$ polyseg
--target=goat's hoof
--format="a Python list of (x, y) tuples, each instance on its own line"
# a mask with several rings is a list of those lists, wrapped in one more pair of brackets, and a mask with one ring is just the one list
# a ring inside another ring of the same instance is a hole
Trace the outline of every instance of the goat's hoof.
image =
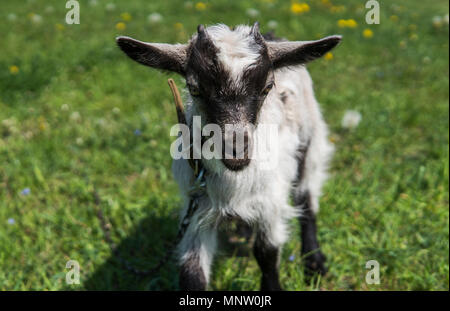
[(261, 285), (261, 291), (283, 291), (283, 288), (278, 284), (273, 284), (269, 285)]
[(283, 291), (283, 290), (279, 282), (278, 277), (267, 278), (263, 277), (261, 281), (261, 285), (260, 287), (261, 291)]
[(326, 260), (326, 256), (321, 252), (317, 251), (305, 257), (304, 261), (305, 275), (309, 278), (310, 278), (316, 274), (318, 274), (324, 276), (327, 272), (328, 270), (325, 264)]

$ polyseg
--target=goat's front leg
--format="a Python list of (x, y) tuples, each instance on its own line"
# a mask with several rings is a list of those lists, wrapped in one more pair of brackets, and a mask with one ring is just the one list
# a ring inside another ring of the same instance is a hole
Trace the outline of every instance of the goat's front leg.
[(273, 231), (273, 227), (267, 226), (262, 226), (262, 228), (258, 228), (257, 234), (253, 250), (254, 254), (262, 273), (261, 284), (261, 290), (282, 290), (279, 280), (279, 260), (282, 243), (275, 242), (273, 238), (274, 233)]
[(217, 232), (212, 228), (201, 226), (194, 218), (180, 244), (180, 267), (179, 284), (181, 290), (205, 290), (208, 284), (209, 279), (210, 267), (216, 248), (217, 240)]
[(305, 256), (305, 272), (309, 277), (314, 273), (318, 273), (322, 275), (326, 275), (327, 269), (325, 265), (326, 259), (325, 255), (321, 252), (317, 236), (316, 217), (311, 206), (312, 202), (311, 201), (312, 199), (309, 193), (306, 193), (296, 198), (295, 204), (302, 207), (302, 213), (299, 219), (301, 230), (301, 238), (302, 242), (301, 251), (302, 256)]

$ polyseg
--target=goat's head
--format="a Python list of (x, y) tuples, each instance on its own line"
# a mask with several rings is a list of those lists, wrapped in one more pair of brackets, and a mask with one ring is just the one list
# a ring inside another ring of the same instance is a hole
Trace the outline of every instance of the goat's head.
[[(176, 44), (146, 43), (127, 37), (118, 37), (117, 42), (120, 48), (132, 59), (142, 64), (161, 70), (176, 72), (184, 77), (192, 99), (207, 118), (206, 122), (217, 124), (224, 132), (226, 124), (231, 124), (235, 129), (246, 129), (248, 125), (256, 125), (260, 109), (266, 97), (274, 85), (274, 70), (284, 67), (303, 64), (322, 56), (337, 45), (342, 37), (334, 36), (315, 41), (266, 41), (259, 31), (259, 26), (256, 22), (253, 27), (239, 26), (232, 30), (224, 25), (211, 26), (205, 29), (203, 25), (199, 25), (197, 31), (188, 44)], [(238, 159), (224, 159), (223, 162), (228, 169), (239, 170), (248, 165), (250, 161), (247, 150), (251, 135), (245, 130), (244, 147), (244, 158)]]

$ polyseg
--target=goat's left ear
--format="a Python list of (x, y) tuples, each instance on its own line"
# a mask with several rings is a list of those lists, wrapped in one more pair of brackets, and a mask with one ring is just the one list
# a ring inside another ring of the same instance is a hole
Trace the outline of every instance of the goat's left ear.
[(267, 42), (269, 56), (275, 69), (283, 67), (303, 64), (323, 56), (337, 45), (343, 37), (335, 35), (337, 36), (331, 36), (315, 41), (271, 41)]
[(121, 36), (116, 38), (117, 43), (121, 50), (129, 56), (129, 57), (137, 62), (157, 69), (170, 71), (185, 75), (185, 68), (187, 45), (179, 44), (148, 43), (144, 42), (129, 37)]

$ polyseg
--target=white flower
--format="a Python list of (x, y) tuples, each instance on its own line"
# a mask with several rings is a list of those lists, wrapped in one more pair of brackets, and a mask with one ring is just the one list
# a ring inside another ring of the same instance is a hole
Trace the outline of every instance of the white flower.
[(68, 111), (70, 107), (69, 106), (68, 104), (64, 104), (61, 106), (61, 110), (64, 111)]
[(442, 17), (438, 16), (434, 16), (432, 19), (432, 22), (435, 27), (439, 27), (442, 26)]
[(106, 126), (107, 124), (106, 120), (103, 118), (101, 118), (97, 120), (96, 123), (98, 126), (102, 127), (102, 128)]
[(9, 119), (6, 119), (2, 121), (2, 126), (4, 126), (11, 134), (15, 134), (18, 133), (18, 129), (16, 125), (17, 125), (17, 120), (13, 118)]
[(113, 3), (108, 3), (105, 8), (106, 8), (107, 11), (114, 11), (116, 7), (117, 6)]
[(17, 19), (17, 15), (13, 13), (9, 13), (11, 14), (8, 14), (7, 19), (10, 21), (15, 21)]
[(274, 20), (270, 20), (267, 25), (269, 27), (267, 28), (274, 29), (278, 27), (278, 22)]
[(112, 110), (113, 113), (115, 114), (119, 114), (120, 113), (120, 109), (118, 107), (114, 107)]
[(76, 139), (76, 144), (78, 145), (82, 145), (84, 141), (83, 138), (79, 137), (77, 138)]
[(347, 110), (344, 115), (342, 119), (341, 124), (343, 128), (351, 129), (357, 127), (360, 122), (362, 117), (360, 113), (358, 111), (352, 110)]
[(448, 25), (449, 25), (449, 14), (447, 14), (443, 17), (443, 21)]
[(96, 0), (90, 0), (89, 3), (90, 6), (96, 6), (98, 3), (98, 1)]
[(80, 120), (81, 116), (79, 112), (76, 111), (74, 112), (70, 115), (70, 119), (73, 121), (77, 121)]
[(45, 12), (48, 13), (53, 13), (54, 11), (54, 7), (52, 6), (48, 6), (45, 8)]
[(31, 17), (31, 21), (36, 24), (38, 24), (42, 22), (42, 18), (41, 16), (37, 14), (33, 14)]
[(24, 138), (29, 140), (30, 139), (34, 136), (34, 133), (32, 131), (28, 131), (24, 133), (23, 136)]
[(259, 15), (259, 11), (258, 10), (253, 8), (250, 8), (246, 10), (246, 13), (248, 16), (253, 18)]
[(7, 128), (9, 128), (15, 126), (17, 122), (16, 123), (16, 119), (12, 118), (10, 119), (5, 119), (2, 121), (2, 125)]
[(156, 13), (153, 13), (149, 15), (148, 16), (148, 21), (151, 23), (157, 23), (161, 22), (163, 18), (161, 14), (154, 12)]

